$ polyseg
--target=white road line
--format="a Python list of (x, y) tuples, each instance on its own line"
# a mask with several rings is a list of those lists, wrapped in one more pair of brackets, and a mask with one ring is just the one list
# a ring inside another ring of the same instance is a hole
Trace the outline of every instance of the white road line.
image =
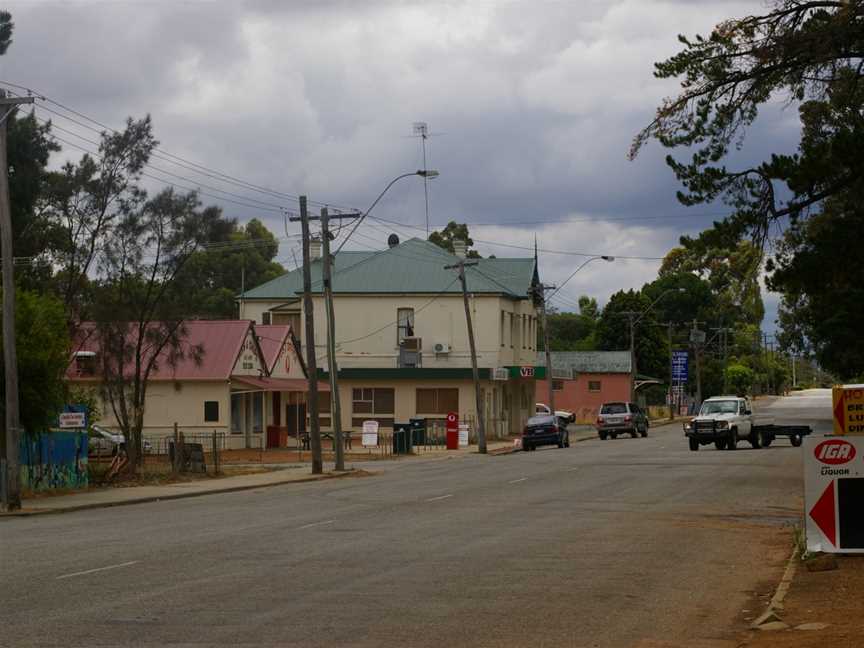
[(427, 499), (424, 501), (429, 502), (439, 501), (441, 500), (453, 497), (453, 495), (451, 494), (446, 494), (448, 495), (444, 495)]
[(130, 566), (141, 562), (136, 560), (108, 566), (72, 573), (59, 576), (56, 577), (57, 580), (62, 579), (85, 575), (98, 572), (120, 568)]
[(512, 484), (519, 483), (527, 480), (528, 479), (524, 477), (522, 478), (510, 481), (507, 483)]
[(577, 471), (581, 470), (581, 467), (572, 467), (574, 468), (569, 468), (568, 471)]
[(304, 525), (297, 528), (299, 530), (310, 528), (318, 526), (327, 525), (335, 523), (335, 520), (330, 520), (326, 521), (318, 522)]

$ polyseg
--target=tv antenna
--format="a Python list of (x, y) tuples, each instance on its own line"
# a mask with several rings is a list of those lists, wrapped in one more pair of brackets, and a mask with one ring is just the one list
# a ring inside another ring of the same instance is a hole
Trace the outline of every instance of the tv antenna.
[[(423, 170), (427, 171), (427, 159), (426, 142), (429, 137), (440, 133), (430, 133), (427, 122), (414, 122), (412, 126), (413, 137), (420, 138), (421, 142), (423, 161)], [(426, 229), (426, 236), (429, 237), (429, 204), (428, 181), (428, 177), (423, 176), (424, 192), (425, 215)]]

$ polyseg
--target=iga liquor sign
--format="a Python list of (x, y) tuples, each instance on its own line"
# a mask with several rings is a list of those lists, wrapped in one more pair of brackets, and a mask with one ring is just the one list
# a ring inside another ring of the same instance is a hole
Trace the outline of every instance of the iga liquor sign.
[(814, 552), (843, 553), (864, 553), (864, 438), (848, 437), (806, 437), (803, 444), (805, 477), (805, 507), (807, 550)]

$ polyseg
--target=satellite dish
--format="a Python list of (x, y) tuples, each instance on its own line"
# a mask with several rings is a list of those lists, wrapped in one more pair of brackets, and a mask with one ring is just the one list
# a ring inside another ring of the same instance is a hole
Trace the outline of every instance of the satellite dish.
[(399, 237), (394, 233), (390, 234), (387, 241), (389, 248), (392, 248), (398, 246), (400, 242)]

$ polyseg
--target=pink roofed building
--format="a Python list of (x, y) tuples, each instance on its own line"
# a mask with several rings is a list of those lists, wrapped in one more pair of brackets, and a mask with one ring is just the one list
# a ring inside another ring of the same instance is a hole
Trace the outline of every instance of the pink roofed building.
[[(192, 320), (184, 323), (185, 331), (179, 357), (172, 359), (164, 352), (158, 357), (148, 382), (143, 435), (152, 442), (158, 442), (172, 436), (175, 424), (186, 435), (224, 433), (227, 448), (263, 448), (287, 445), (288, 436), (296, 436), (306, 430), (306, 373), (290, 325), (257, 326), (250, 320)], [(99, 391), (101, 351), (94, 324), (84, 324), (66, 374), (70, 383)], [(100, 426), (117, 431), (118, 426), (109, 402), (102, 401)], [(322, 381), (318, 388), (327, 393), (330, 387)], [(130, 331), (130, 336), (134, 341), (135, 332)]]

